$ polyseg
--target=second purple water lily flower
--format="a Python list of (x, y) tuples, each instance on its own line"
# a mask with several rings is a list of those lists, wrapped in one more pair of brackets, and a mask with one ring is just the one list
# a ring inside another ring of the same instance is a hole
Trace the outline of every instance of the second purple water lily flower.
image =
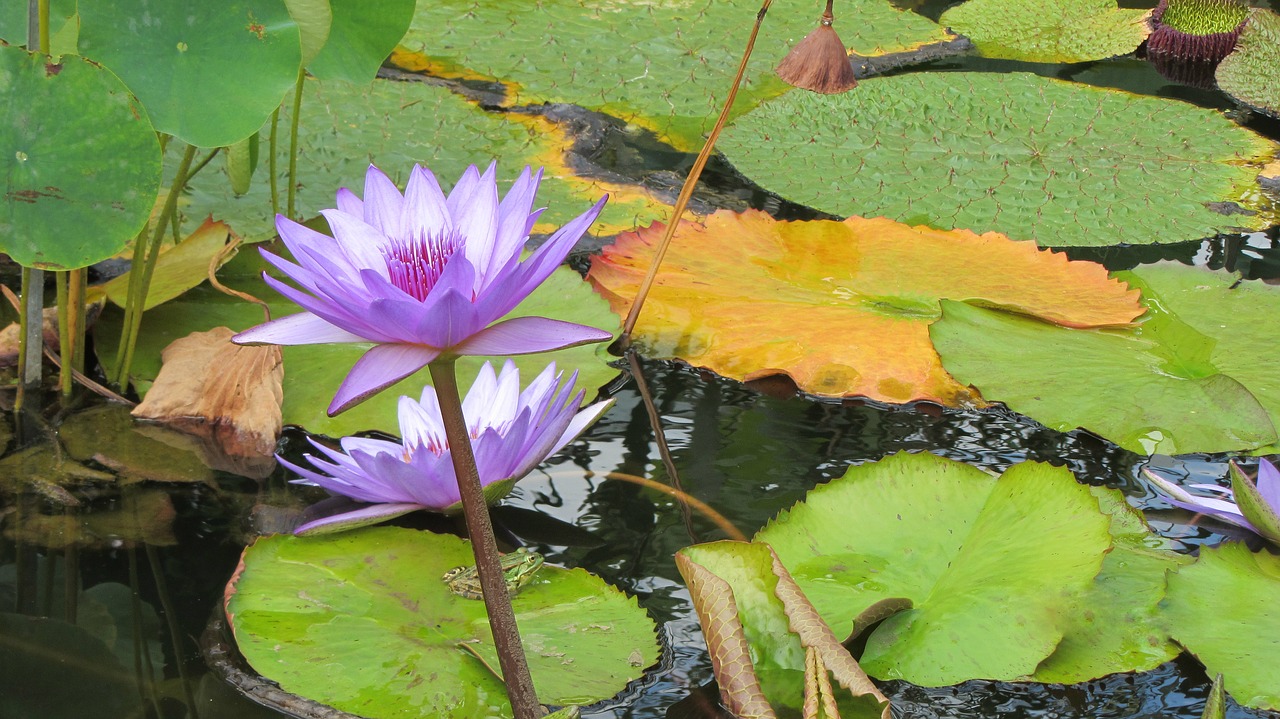
[(264, 281), (307, 311), (273, 320), (234, 336), (239, 344), (275, 344), (376, 343), (351, 369), (327, 410), (332, 417), (445, 355), (513, 355), (540, 352), (611, 339), (611, 334), (595, 328), (541, 317), (517, 317), (497, 323), (551, 274), (598, 215), (606, 198), (558, 230), (523, 263), (520, 253), (541, 210), (531, 210), (541, 173), (526, 168), (500, 202), (493, 164), (482, 175), (471, 165), (447, 197), (430, 171), (415, 165), (403, 195), (385, 174), (371, 165), (367, 173), (363, 201), (345, 188), (337, 193), (337, 208), (322, 211), (334, 235), (330, 237), (278, 215), (276, 228), (297, 264), (263, 250), (263, 257), (300, 286), (300, 290), (267, 275)]
[[(1166, 501), (1178, 507), (1217, 518), (1248, 530), (1280, 546), (1280, 470), (1265, 459), (1260, 459), (1256, 483), (1251, 482), (1234, 463), (1230, 463), (1231, 489), (1214, 484), (1191, 484), (1184, 488), (1160, 477), (1150, 470), (1144, 470), (1144, 474), (1163, 494)], [(1186, 490), (1191, 489), (1206, 493), (1200, 496)]]
[[(339, 531), (375, 523), (420, 509), (451, 513), (461, 507), (459, 489), (434, 387), (426, 386), (419, 402), (407, 397), (400, 397), (399, 416), (402, 443), (352, 436), (341, 439), (342, 452), (311, 442), (326, 458), (305, 455), (313, 470), (279, 459), (282, 464), (301, 476), (299, 483), (314, 484), (350, 500), (343, 511), (306, 522), (294, 531), (300, 535)], [(463, 402), (463, 408), (481, 481), (491, 502), (503, 496), (516, 481), (575, 438), (600, 417), (613, 401), (600, 402), (578, 410), (585, 393), (573, 391), (576, 373), (563, 385), (553, 362), (521, 392), (518, 369), (508, 360), (498, 376), (487, 361)]]

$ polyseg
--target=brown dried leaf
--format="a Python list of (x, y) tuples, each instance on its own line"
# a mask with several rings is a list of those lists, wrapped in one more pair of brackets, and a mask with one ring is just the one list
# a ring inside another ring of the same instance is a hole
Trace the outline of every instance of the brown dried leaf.
[(133, 410), (133, 417), (161, 422), (215, 442), (228, 458), (254, 458), (271, 456), (282, 427), (281, 411), (283, 368), (279, 346), (241, 346), (230, 343), (233, 331), (224, 326), (204, 332), (198, 332), (173, 342), (162, 353), (163, 367), (142, 403)]
[(744, 719), (776, 719), (776, 715), (764, 694), (756, 677), (749, 647), (739, 617), (732, 590), (728, 583), (680, 552), (675, 557), (677, 566), (690, 590), (713, 664), (723, 703), (735, 716)]

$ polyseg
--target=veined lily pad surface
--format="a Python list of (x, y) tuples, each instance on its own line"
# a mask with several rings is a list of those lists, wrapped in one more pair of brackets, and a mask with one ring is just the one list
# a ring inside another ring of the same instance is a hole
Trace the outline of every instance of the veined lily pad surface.
[(1280, 288), (1256, 282), (1238, 283), (1234, 275), (1168, 263), (1117, 274), (1119, 278), (1142, 290), (1148, 313), (1134, 329), (1068, 330), (1035, 320), (965, 304), (943, 302), (943, 316), (929, 331), (946, 367), (959, 381), (976, 386), (988, 400), (1001, 402), (1055, 429), (1068, 430), (1083, 426), (1135, 452), (1164, 454), (1250, 450), (1262, 453), (1275, 451), (1280, 413), (1280, 378), (1274, 370), (1274, 331), (1280, 311)]
[(1266, 551), (1252, 552), (1242, 543), (1228, 543), (1215, 547), (1202, 549), (1197, 562), (1171, 575), (1165, 608), (1172, 636), (1200, 660), (1209, 674), (1223, 673), (1226, 691), (1237, 701), (1247, 706), (1280, 711), (1280, 683), (1276, 682), (1275, 669), (1280, 658), (1280, 606), (1275, 599), (1280, 593), (1280, 558)]
[[(606, 235), (667, 214), (667, 207), (636, 188), (622, 188), (577, 177), (565, 164), (563, 153), (571, 140), (563, 130), (540, 118), (490, 114), (443, 88), (422, 83), (376, 80), (369, 84), (309, 81), (304, 84), (299, 143), (297, 211), (306, 218), (335, 205), (335, 191), (345, 186), (360, 194), (368, 164), (374, 163), (402, 187), (415, 162), (428, 167), (447, 190), (471, 163), (482, 168), (497, 157), (499, 191), (505, 193), (525, 165), (546, 168), (535, 207), (547, 207), (534, 231), (548, 233), (582, 213), (607, 192), (611, 199), (590, 232)], [(193, 179), (185, 212), (195, 218), (210, 215), (229, 224), (236, 233), (255, 243), (276, 235), (267, 172), (261, 171), (247, 194), (235, 197), (223, 172), (207, 170)], [(279, 186), (282, 198), (287, 186), (286, 163), (282, 163)], [(290, 102), (280, 121), (288, 128)]]
[[(911, 224), (1001, 232), (1015, 239), (1033, 239), (1043, 246), (1091, 246), (1188, 241), (1239, 228), (1262, 229), (1276, 217), (1256, 184), (1260, 168), (1275, 155), (1278, 145), (1214, 112), (1178, 102), (1017, 73), (911, 73), (867, 80), (853, 92), (831, 96), (795, 92), (765, 103), (727, 128), (718, 146), (744, 175), (784, 197), (836, 215), (884, 216)], [(1256, 214), (1219, 214), (1210, 203), (1237, 203)]]
[[(419, 4), (413, 23), (402, 43), (406, 52), (392, 56), (393, 61), (407, 68), (462, 78), (497, 80), (508, 85), (511, 105), (566, 102), (601, 111), (653, 130), (680, 149), (696, 150), (717, 117), (761, 3), (757, 0), (626, 2), (614, 0), (553, 0), (532, 4), (493, 0), (448, 0)], [(853, 0), (839, 4), (836, 28), (852, 52), (862, 55), (879, 55), (910, 50), (955, 37), (920, 15), (896, 8), (887, 0)], [(774, 76), (771, 69), (817, 24), (820, 6), (810, 8), (779, 6), (767, 15), (735, 107), (737, 114), (790, 88)]]
[(806, 595), (839, 638), (850, 634), (853, 618), (877, 602), (891, 598), (909, 598), (915, 607), (886, 619), (869, 637), (860, 663), (870, 675), (883, 679), (900, 678), (927, 686), (952, 684), (976, 677), (1009, 680), (1030, 676), (1064, 639), (1064, 622), (1077, 596), (1090, 589), (1112, 544), (1108, 519), (1087, 487), (1078, 484), (1067, 470), (1034, 463), (1015, 465), (997, 480), (979, 469), (927, 454), (899, 455), (851, 469), (844, 477), (811, 491), (804, 502), (783, 513), (754, 537), (771, 545)]
[(970, 0), (947, 10), (939, 19), (941, 24), (967, 37), (975, 43), (982, 54), (988, 57), (1037, 62), (1072, 63), (1103, 59), (1133, 52), (1151, 32), (1146, 20), (1149, 11), (1141, 9), (1119, 8), (1114, 0)]
[[(845, 221), (777, 222), (759, 211), (740, 214), (721, 211), (701, 223), (687, 222), (678, 230), (636, 327), (644, 352), (655, 357), (675, 357), (742, 381), (785, 373), (805, 392), (827, 396), (864, 396), (893, 403), (927, 400), (949, 405), (982, 404), (982, 399), (943, 371), (928, 338), (928, 324), (937, 317), (939, 297), (967, 298), (1073, 326), (1125, 324), (1139, 315), (1136, 293), (1091, 262), (1069, 262), (1064, 256), (998, 235), (913, 227), (882, 218), (852, 217)], [(589, 278), (620, 315), (629, 308), (665, 228), (657, 224), (622, 236), (593, 262)]]
[[(382, 526), (308, 539), (282, 535), (262, 538), (246, 549), (240, 567), (227, 588), (226, 611), (240, 650), (255, 669), (287, 690), (370, 719), (409, 716), (512, 716), (503, 685), (485, 664), (497, 665), (484, 602), (454, 595), (440, 578), (449, 568), (473, 562), (470, 546), (454, 536)], [(588, 704), (614, 695), (659, 657), (653, 623), (635, 601), (586, 572), (545, 566), (512, 600), (540, 700), (553, 704)]]
[(1217, 83), (1222, 90), (1238, 100), (1275, 116), (1280, 116), (1280, 15), (1264, 9), (1255, 9), (1241, 34), (1235, 50), (1219, 64), (1216, 74)]
[[(430, 378), (424, 369), (356, 407), (335, 417), (328, 417), (324, 411), (348, 371), (370, 345), (336, 344), (284, 347), (283, 423), (299, 425), (314, 433), (338, 436), (373, 429), (396, 433), (397, 401), (402, 394), (417, 399)], [(160, 371), (160, 352), (177, 338), (223, 325), (239, 332), (264, 321), (261, 307), (222, 294), (206, 286), (189, 292), (146, 313), (131, 372), (133, 382), (144, 392)], [(619, 320), (574, 271), (562, 267), (507, 316), (538, 315), (576, 322), (612, 331), (618, 328)], [(580, 346), (554, 352), (513, 357), (526, 383), (553, 360), (567, 377), (575, 370), (579, 371), (578, 388), (586, 390), (588, 402), (598, 388), (618, 374), (607, 364), (610, 359), (602, 344)], [(255, 275), (234, 275), (235, 271), (264, 266), (248, 251), (231, 263), (222, 279), (236, 289), (268, 300), (275, 318), (301, 311), (297, 306), (280, 298)], [(119, 334), (120, 313), (106, 313), (95, 329), (101, 358), (109, 366), (113, 365)], [(459, 360), (459, 380), (465, 393), (484, 358), (469, 358)], [(501, 367), (502, 358), (488, 358)]]

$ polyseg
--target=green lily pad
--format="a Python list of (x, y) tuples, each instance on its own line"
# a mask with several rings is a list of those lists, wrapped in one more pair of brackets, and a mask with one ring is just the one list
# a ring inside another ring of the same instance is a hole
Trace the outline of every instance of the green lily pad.
[(1142, 9), (1118, 8), (1115, 0), (969, 0), (944, 12), (938, 22), (973, 41), (980, 53), (987, 57), (1046, 63), (1073, 63), (1104, 59), (1134, 52), (1150, 32), (1146, 17), (1149, 11)]
[[(1275, 220), (1256, 182), (1261, 166), (1275, 154), (1278, 145), (1214, 112), (1169, 99), (1141, 96), (1018, 73), (965, 73), (921, 73), (866, 80), (853, 92), (832, 96), (795, 92), (765, 103), (726, 130), (719, 146), (738, 169), (753, 180), (791, 200), (837, 215), (885, 216), (906, 223), (1004, 233), (1014, 239), (1033, 239), (1043, 246), (1091, 246), (1186, 241), (1237, 228), (1262, 229)], [(1231, 201), (1259, 213), (1221, 215), (1208, 205)]]
[(1280, 15), (1260, 8), (1254, 10), (1247, 25), (1241, 33), (1234, 51), (1220, 63), (1216, 71), (1216, 78), (1219, 88), (1239, 101), (1252, 106), (1274, 116), (1280, 116)]
[(233, 0), (210, 3), (176, 3), (165, 0), (122, 0), (110, 3), (84, 3), (79, 6), (81, 21), (78, 47), (84, 56), (101, 63), (121, 78), (147, 109), (155, 128), (198, 147), (219, 147), (233, 144), (257, 131), (296, 81), (301, 59), (299, 30), (282, 0)]
[(1078, 598), (1077, 606), (1071, 611), (1063, 638), (1054, 652), (1036, 669), (1033, 680), (1056, 683), (1076, 683), (1119, 672), (1148, 671), (1180, 654), (1180, 648), (1169, 640), (1166, 625), (1157, 605), (1165, 597), (1166, 573), (1190, 562), (1190, 558), (1169, 550), (1168, 541), (1151, 533), (1140, 512), (1129, 505), (1118, 491), (1094, 487), (1093, 492), (1102, 510), (1111, 516), (1112, 551), (1107, 554), (1092, 587)]
[[(226, 608), (240, 651), (254, 668), (286, 690), (371, 719), (396, 716), (511, 716), (503, 684), (463, 644), (483, 655), (492, 655), (492, 639), (483, 602), (454, 596), (439, 578), (449, 568), (474, 561), (467, 543), (455, 537), (392, 527), (378, 527), (319, 537), (274, 536), (263, 538), (245, 550), (241, 567), (228, 587)], [(540, 701), (553, 704), (588, 704), (615, 694), (658, 658), (654, 624), (636, 602), (587, 572), (546, 566), (511, 599)]]
[(1276, 600), (1280, 593), (1280, 558), (1267, 552), (1253, 553), (1242, 543), (1226, 543), (1215, 547), (1202, 548), (1197, 562), (1169, 576), (1168, 596), (1163, 605), (1172, 636), (1200, 660), (1210, 675), (1221, 673), (1225, 679), (1225, 688), (1237, 702), (1245, 706), (1280, 711), (1280, 685), (1276, 681), (1276, 667), (1280, 660), (1280, 606)]
[(1275, 318), (1280, 312), (1280, 289), (1257, 282), (1236, 283), (1234, 275), (1168, 263), (1117, 274), (1118, 278), (1142, 290), (1149, 314), (1132, 329), (1067, 330), (1016, 315), (944, 301), (942, 317), (929, 330), (946, 368), (959, 382), (974, 385), (989, 400), (1000, 401), (1048, 426), (1065, 431), (1083, 426), (1132, 451), (1148, 454), (1252, 450), (1263, 454), (1277, 443), (1276, 425), (1280, 422), (1280, 378), (1272, 369)]
[(0, 46), (0, 173), (5, 179), (3, 208), (0, 212), (0, 250), (24, 266), (64, 269), (84, 267), (119, 252), (146, 222), (160, 182), (160, 151), (146, 114), (116, 77), (99, 66), (76, 57), (67, 57), (61, 65), (47, 63), (47, 59), (16, 47)]
[[(396, 406), (400, 395), (418, 397), (431, 379), (425, 369), (337, 417), (327, 417), (325, 410), (346, 374), (370, 345), (313, 345), (284, 347), (283, 423), (301, 426), (314, 433), (337, 436), (375, 429), (398, 434)], [(204, 285), (145, 313), (131, 371), (131, 380), (144, 395), (161, 368), (160, 354), (173, 340), (223, 325), (239, 332), (264, 321), (262, 310), (257, 306), (223, 294)], [(578, 275), (569, 268), (561, 268), (507, 316), (547, 316), (616, 332), (621, 321)], [(619, 373), (607, 364), (611, 360), (604, 343), (511, 358), (519, 367), (526, 383), (552, 361), (568, 375), (576, 369), (579, 373), (578, 387), (587, 391), (588, 397)], [(220, 279), (233, 287), (269, 301), (274, 318), (298, 312), (302, 309), (284, 300), (257, 277), (234, 274), (247, 268), (263, 266), (251, 253), (245, 253), (228, 265)], [(122, 314), (113, 311), (105, 312), (94, 329), (100, 358), (109, 371), (114, 364)], [(459, 360), (458, 376), (463, 393), (469, 387), (484, 359), (500, 364), (505, 358), (468, 358)]]
[(1077, 483), (1067, 470), (1034, 463), (1017, 464), (997, 480), (973, 467), (927, 454), (899, 455), (850, 469), (844, 477), (811, 491), (804, 502), (783, 513), (754, 537), (771, 545), (826, 622), (842, 637), (850, 634), (854, 617), (879, 601), (890, 598), (909, 598), (915, 607), (886, 619), (869, 637), (860, 663), (869, 674), (884, 679), (903, 679), (926, 686), (948, 685), (975, 678), (1013, 680), (1031, 675), (1063, 638), (1064, 618), (1079, 594), (1089, 589), (1110, 547), (1109, 520), (1087, 488)]
[[(611, 234), (669, 214), (669, 208), (635, 187), (614, 186), (576, 177), (564, 163), (568, 141), (559, 127), (539, 118), (490, 114), (443, 88), (416, 82), (377, 80), (370, 85), (308, 80), (305, 85), (300, 124), (297, 209), (302, 216), (315, 216), (321, 209), (335, 207), (335, 191), (346, 186), (361, 195), (368, 164), (374, 163), (402, 187), (415, 162), (430, 168), (445, 188), (451, 187), (469, 164), (484, 166), (493, 158), (499, 158), (498, 179), (500, 193), (507, 190), (525, 164), (546, 169), (536, 205), (547, 207), (534, 231), (550, 232), (582, 213), (608, 191), (611, 198), (591, 231), (595, 234)], [(208, 168), (191, 181), (185, 211), (188, 216), (227, 221), (236, 233), (254, 243), (276, 234), (267, 176), (262, 175), (245, 195), (235, 197), (223, 170)], [(287, 163), (280, 163), (279, 188), (287, 188)], [(281, 125), (287, 127), (291, 102), (281, 112)]]
[[(395, 53), (391, 61), (412, 70), (424, 69), (438, 75), (495, 80), (509, 84), (508, 102), (512, 105), (564, 102), (603, 112), (653, 130), (680, 150), (696, 150), (714, 123), (738, 65), (760, 4), (759, 0), (724, 0), (708, 4), (555, 1), (537, 3), (536, 10), (500, 0), (448, 0), (420, 4), (402, 44), (410, 53)], [(840, 3), (835, 28), (850, 51), (867, 56), (907, 51), (955, 38), (937, 24), (883, 0), (852, 0)], [(765, 19), (735, 105), (735, 115), (745, 112), (759, 102), (789, 89), (772, 71), (794, 44), (817, 26), (819, 7), (807, 8), (776, 7)]]
[(329, 38), (333, 17), (329, 0), (285, 0), (287, 10), (298, 27), (300, 37), (301, 65), (306, 66), (317, 56)]
[(329, 0), (333, 18), (327, 41), (319, 53), (306, 67), (314, 76), (323, 80), (343, 80), (356, 83), (367, 83), (375, 77), (377, 70), (409, 28), (415, 5), (415, 0)]

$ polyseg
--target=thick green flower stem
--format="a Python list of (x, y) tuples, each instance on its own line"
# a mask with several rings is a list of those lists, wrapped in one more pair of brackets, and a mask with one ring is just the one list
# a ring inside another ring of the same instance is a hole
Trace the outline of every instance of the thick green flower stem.
[(542, 714), (521, 642), (510, 598), (500, 566), (500, 559), (474, 457), (457, 384), (455, 366), (456, 358), (440, 358), (428, 366), (436, 392), (462, 500), (464, 514), (501, 670), (515, 719), (540, 719)]
[(295, 220), (295, 205), (297, 185), (297, 173), (298, 137), (300, 115), (305, 76), (305, 69), (300, 69), (297, 77), (290, 121), (290, 140), (288, 170), (287, 205), (286, 216)]

